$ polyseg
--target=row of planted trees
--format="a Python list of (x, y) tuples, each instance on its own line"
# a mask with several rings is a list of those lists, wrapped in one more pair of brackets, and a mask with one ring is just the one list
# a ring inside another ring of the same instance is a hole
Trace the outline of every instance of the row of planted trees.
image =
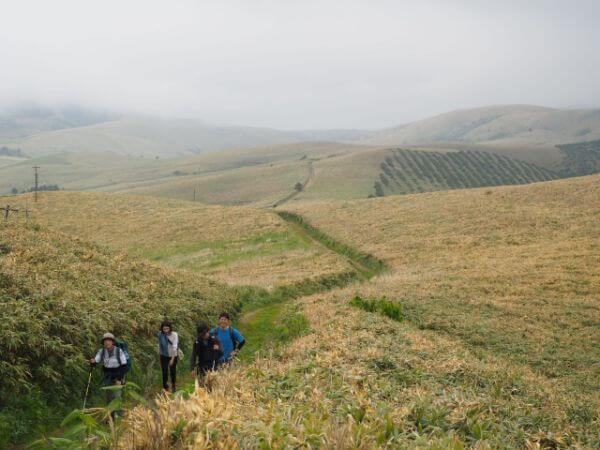
[(476, 151), (440, 152), (421, 151), (402, 149), (395, 149), (380, 164), (381, 171), (378, 179), (375, 183), (375, 195), (415, 193), (428, 191), (530, 183), (555, 179), (557, 175), (552, 172), (529, 163), (492, 153)]

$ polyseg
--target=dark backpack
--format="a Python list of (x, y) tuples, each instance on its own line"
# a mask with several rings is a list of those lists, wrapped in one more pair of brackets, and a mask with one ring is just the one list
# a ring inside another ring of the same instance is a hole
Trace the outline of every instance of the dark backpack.
[[(125, 373), (131, 372), (132, 364), (132, 359), (129, 353), (128, 348), (128, 343), (120, 339), (116, 339), (116, 347), (118, 352), (123, 352), (125, 356), (126, 360), (125, 369)], [(106, 351), (104, 348), (101, 358), (104, 359), (104, 352)], [(120, 362), (120, 356), (118, 353), (117, 358)]]

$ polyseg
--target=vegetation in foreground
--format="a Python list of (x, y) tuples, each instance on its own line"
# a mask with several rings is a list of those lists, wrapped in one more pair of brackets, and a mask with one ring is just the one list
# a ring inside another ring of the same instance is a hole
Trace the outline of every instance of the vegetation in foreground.
[(421, 330), (410, 322), (401, 322), (349, 306), (347, 300), (351, 290), (331, 294), (320, 295), (303, 300), (301, 312), (310, 322), (310, 330), (290, 344), (260, 355), (252, 363), (233, 367), (212, 380), (210, 393), (200, 388), (188, 398), (158, 399), (153, 407), (137, 407), (127, 416), (119, 447), (126, 449), (210, 448), (222, 446), (226, 448), (399, 448), (556, 448), (570, 446), (592, 447), (599, 444), (593, 411), (582, 411), (576, 402), (556, 391), (552, 383), (524, 368), (491, 356), (480, 358), (457, 340), (430, 330)]
[(227, 287), (186, 272), (177, 272), (117, 253), (96, 245), (33, 225), (0, 224), (0, 316), (2, 320), (0, 331), (0, 405), (0, 444), (17, 441), (55, 425), (66, 409), (82, 400), (85, 387), (87, 366), (86, 361), (99, 347), (99, 337), (108, 329), (128, 342), (134, 359), (133, 379), (145, 386), (149, 381), (146, 370), (155, 359), (155, 338), (157, 320), (168, 317), (181, 327), (182, 342), (189, 342), (196, 322), (211, 317), (223, 308), (235, 312), (239, 307), (239, 296)]

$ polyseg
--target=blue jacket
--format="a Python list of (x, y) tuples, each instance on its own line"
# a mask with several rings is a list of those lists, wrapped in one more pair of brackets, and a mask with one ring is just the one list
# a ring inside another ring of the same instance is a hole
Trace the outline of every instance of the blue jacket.
[(231, 359), (231, 353), (235, 350), (240, 350), (245, 343), (245, 337), (236, 329), (232, 327), (228, 327), (227, 329), (223, 329), (220, 327), (216, 327), (211, 330), (210, 334), (220, 342), (223, 353), (220, 359), (220, 362), (225, 362)]

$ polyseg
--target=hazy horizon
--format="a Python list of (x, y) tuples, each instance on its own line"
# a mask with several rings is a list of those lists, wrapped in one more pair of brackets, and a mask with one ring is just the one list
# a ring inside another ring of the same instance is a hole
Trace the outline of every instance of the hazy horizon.
[(491, 105), (525, 104), (558, 108), (597, 108), (600, 104), (600, 83), (596, 82), (600, 61), (600, 5), (592, 1), (562, 1), (504, 2), (492, 6), (469, 0), (450, 2), (430, 1), (417, 5), (407, 2), (345, 2), (341, 8), (334, 2), (229, 2), (212, 4), (184, 1), (175, 5), (158, 2), (106, 2), (93, 8), (81, 2), (62, 0), (50, 3), (29, 1), (0, 6), (4, 24), (0, 31), (0, 53), (4, 68), (0, 90), (0, 107), (26, 102), (48, 106), (69, 104), (118, 112), (201, 119), (209, 123), (288, 129), (373, 129), (398, 125), (453, 110)]

